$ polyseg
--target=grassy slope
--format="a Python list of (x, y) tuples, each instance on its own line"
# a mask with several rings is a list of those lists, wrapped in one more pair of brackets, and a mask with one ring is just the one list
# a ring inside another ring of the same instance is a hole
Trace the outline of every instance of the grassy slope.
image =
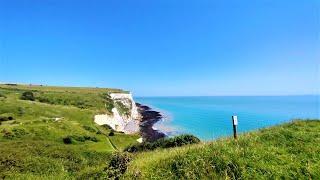
[[(109, 133), (109, 130), (96, 126), (93, 121), (94, 114), (102, 111), (103, 106), (99, 105), (95, 106), (95, 103), (104, 102), (101, 95), (107, 92), (121, 92), (121, 90), (114, 89), (80, 88), (68, 88), (32, 86), (14, 86), (0, 85), (0, 93), (7, 98), (0, 97), (0, 116), (10, 116), (14, 117), (14, 121), (4, 121), (0, 126), (0, 179), (3, 177), (20, 178), (24, 179), (26, 178), (33, 179), (37, 177), (50, 178), (50, 177), (63, 179), (67, 177), (75, 177), (91, 168), (102, 168), (108, 160), (109, 156), (115, 149), (112, 144), (118, 149), (121, 149), (129, 144), (134, 142), (139, 137), (135, 135), (130, 136), (116, 133), (112, 138), (104, 135)], [(50, 98), (52, 104), (20, 100), (19, 98), (25, 90), (32, 90), (38, 96), (46, 96), (50, 94)], [(89, 141), (83, 142), (77, 142), (71, 145), (65, 145), (62, 140), (65, 137), (70, 135), (85, 136), (95, 137), (100, 141), (96, 142)], [(83, 109), (70, 105), (62, 105), (67, 103), (76, 95), (75, 103), (79, 100), (86, 99), (86, 104), (93, 105)], [(91, 127), (94, 131), (87, 131), (84, 126)], [(56, 122), (55, 118), (63, 118)], [(97, 134), (98, 128), (102, 134)], [(8, 133), (14, 136), (4, 136)], [(57, 97), (53, 95), (57, 93)]]
[(288, 179), (292, 178), (303, 179), (320, 179), (320, 120), (314, 120), (312, 121), (294, 121), (294, 122), (261, 130), (243, 135), (236, 141), (230, 138), (217, 140), (211, 143), (195, 145), (172, 149), (162, 150), (138, 154), (134, 161), (130, 165), (124, 178), (153, 179), (249, 179), (276, 179), (283, 178)]

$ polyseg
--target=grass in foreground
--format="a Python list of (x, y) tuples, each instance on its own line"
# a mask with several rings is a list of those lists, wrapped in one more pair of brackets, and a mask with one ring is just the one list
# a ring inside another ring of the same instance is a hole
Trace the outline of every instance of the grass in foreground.
[(220, 139), (211, 143), (187, 146), (179, 148), (159, 150), (151, 152), (140, 153), (131, 163), (123, 179), (320, 179), (320, 120), (310, 120), (308, 121), (296, 121), (282, 125), (277, 126), (242, 135), (235, 142), (232, 138)]

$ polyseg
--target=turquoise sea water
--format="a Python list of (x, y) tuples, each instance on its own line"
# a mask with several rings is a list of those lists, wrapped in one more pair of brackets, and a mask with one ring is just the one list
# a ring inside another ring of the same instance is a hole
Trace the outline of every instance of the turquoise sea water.
[(185, 133), (190, 133), (199, 137), (203, 140), (209, 140), (225, 136), (229, 136), (232, 135), (232, 123), (231, 119), (232, 115), (237, 115), (239, 123), (238, 128), (240, 132), (245, 132), (289, 121), (296, 118), (320, 118), (320, 105), (319, 107), (320, 96), (243, 96), (239, 97), (233, 96), (228, 96), (224, 97), (150, 97), (136, 98), (137, 102), (147, 105), (161, 112), (166, 116), (153, 127), (164, 132), (170, 136)]

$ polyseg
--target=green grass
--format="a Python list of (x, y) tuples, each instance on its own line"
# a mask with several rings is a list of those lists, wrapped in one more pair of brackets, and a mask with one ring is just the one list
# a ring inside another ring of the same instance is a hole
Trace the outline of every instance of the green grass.
[(131, 163), (125, 175), (125, 179), (293, 179), (320, 179), (320, 120), (310, 120), (308, 121), (296, 121), (282, 125), (269, 128), (246, 134), (241, 135), (237, 141), (231, 138), (221, 139), (205, 144), (187, 146), (179, 148), (159, 150), (153, 152), (139, 153)]
[[(96, 125), (93, 121), (94, 115), (104, 110), (106, 98), (102, 95), (112, 92), (123, 92), (125, 91), (113, 89), (81, 88), (55, 87), (18, 85), (16, 86), (0, 85), (0, 117), (13, 117), (13, 120), (8, 120), (1, 122), (0, 129), (0, 179), (4, 178), (15, 179), (68, 179), (83, 175), (88, 172), (88, 169), (103, 169), (109, 160), (111, 153), (126, 146), (131, 143), (133, 143), (138, 139), (138, 135), (127, 135), (115, 133), (111, 141), (107, 135), (110, 130)], [(21, 94), (26, 91), (32, 91), (35, 95), (37, 101), (20, 100)], [(64, 144), (63, 138), (71, 136), (78, 140), (69, 145)], [(45, 96), (50, 100), (46, 102), (39, 102), (37, 98)], [(80, 101), (85, 102), (83, 107), (79, 107), (76, 103)], [(92, 139), (82, 141), (83, 137), (89, 137)], [(91, 140), (96, 138), (97, 142)], [(100, 130), (101, 133), (96, 133)]]
[[(163, 149), (147, 152), (134, 153), (126, 160), (126, 154), (121, 153), (116, 156), (112, 155), (115, 151), (122, 151), (126, 147), (136, 142), (138, 135), (128, 135), (117, 133), (113, 136), (109, 136), (111, 129), (98, 126), (93, 122), (94, 115), (108, 110), (115, 103), (107, 104), (110, 100), (108, 93), (113, 92), (125, 92), (117, 89), (81, 88), (17, 85), (0, 85), (0, 117), (4, 117), (0, 125), (0, 179), (99, 179), (109, 177), (113, 173), (113, 177), (121, 176), (122, 171), (129, 167), (121, 179), (294, 179), (320, 179), (320, 120), (298, 120), (288, 123), (240, 135), (237, 141), (230, 138), (224, 138), (208, 143), (202, 143), (175, 148)], [(32, 91), (35, 95), (36, 101), (20, 100), (20, 95), (26, 91)], [(63, 137), (73, 137), (72, 144), (64, 144)], [(39, 102), (43, 97), (47, 98), (44, 102)], [(115, 162), (118, 158), (120, 162)]]

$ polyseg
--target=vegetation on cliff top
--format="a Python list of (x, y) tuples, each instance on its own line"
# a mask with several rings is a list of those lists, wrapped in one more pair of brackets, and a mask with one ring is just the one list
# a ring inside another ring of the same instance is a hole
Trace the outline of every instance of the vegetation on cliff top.
[[(92, 121), (95, 114), (106, 111), (105, 109), (103, 93), (118, 92), (122, 90), (91, 88), (92, 89), (76, 88), (63, 88), (42, 86), (8, 85), (0, 85), (0, 155), (0, 179), (6, 178), (13, 179), (33, 179), (37, 178), (48, 179), (64, 179), (73, 177), (77, 177), (93, 169), (103, 169), (111, 157), (112, 152), (119, 150), (135, 142), (140, 137), (137, 135), (127, 135), (115, 132), (113, 137), (109, 137), (110, 129), (98, 126)], [(39, 102), (43, 97), (47, 97), (47, 101)]]
[(294, 178), (299, 179), (320, 179), (320, 120), (309, 120), (307, 121), (296, 121), (246, 134), (241, 135), (237, 141), (230, 138), (220, 139), (212, 142), (171, 149), (164, 149), (151, 152), (140, 153), (131, 163), (125, 175), (125, 179), (290, 179)]
[[(281, 125), (263, 129), (253, 132), (240, 135), (237, 141), (230, 138), (224, 138), (208, 143), (202, 143), (192, 136), (184, 136), (168, 139), (163, 139), (154, 143), (138, 145), (132, 145), (137, 140), (138, 135), (131, 136), (115, 132), (111, 133), (110, 127), (96, 126), (93, 121), (93, 115), (104, 110), (105, 105), (101, 102), (111, 100), (102, 93), (117, 91), (121, 93), (121, 90), (98, 89), (45, 87), (38, 86), (0, 85), (0, 179), (130, 179), (271, 179), (289, 179), (293, 177), (299, 179), (320, 179), (320, 120), (310, 120), (306, 121), (298, 120)], [(27, 91), (32, 93), (25, 94), (28, 100), (21, 100), (22, 94)], [(40, 102), (40, 97), (47, 97), (48, 101)], [(125, 150), (136, 153), (121, 152)], [(77, 104), (79, 100), (85, 103)], [(186, 145), (180, 148), (174, 146)], [(36, 99), (32, 102), (32, 96)]]

